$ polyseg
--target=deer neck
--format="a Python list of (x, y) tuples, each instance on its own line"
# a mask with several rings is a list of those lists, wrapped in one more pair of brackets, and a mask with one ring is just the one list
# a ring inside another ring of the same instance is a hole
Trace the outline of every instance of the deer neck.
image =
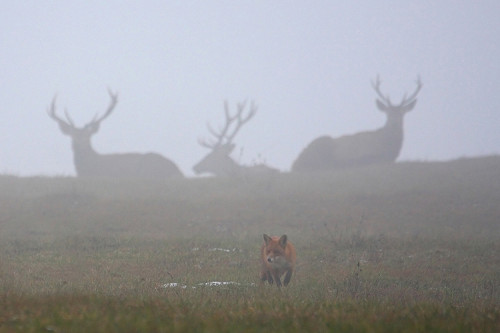
[(75, 155), (88, 156), (93, 155), (97, 155), (91, 144), (90, 139), (84, 140), (79, 140), (73, 139), (72, 142), (72, 148)]
[(398, 157), (402, 147), (404, 136), (403, 122), (404, 114), (396, 113), (398, 114), (388, 114), (386, 122), (384, 126), (380, 130), (383, 144), (386, 148), (387, 158), (394, 160)]
[(100, 156), (92, 147), (90, 140), (77, 140), (73, 139), (72, 143), (72, 147), (74, 156), (74, 163), (78, 174), (84, 173), (89, 167), (91, 168), (95, 166), (95, 160)]
[(403, 123), (404, 115), (399, 113), (395, 113), (393, 114), (387, 114), (387, 117), (386, 122), (383, 128), (386, 131), (396, 137), (401, 137), (401, 141), (403, 137)]

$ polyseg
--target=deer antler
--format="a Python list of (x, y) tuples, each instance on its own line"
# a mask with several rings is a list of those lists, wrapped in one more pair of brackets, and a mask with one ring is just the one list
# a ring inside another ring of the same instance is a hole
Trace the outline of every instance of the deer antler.
[(51, 105), (47, 111), (47, 112), (50, 117), (61, 125), (69, 126), (74, 127), (73, 123), (66, 110), (65, 109), (65, 113), (67, 120), (65, 120), (59, 117), (56, 113), (56, 104), (57, 96), (56, 94), (53, 98)]
[(93, 124), (99, 123), (105, 119), (111, 114), (117, 103), (118, 99), (118, 93), (113, 93), (108, 87), (108, 92), (110, 96), (111, 99), (110, 104), (107, 109), (105, 113), (100, 117), (99, 118), (97, 112), (94, 118), (91, 122)]
[(418, 75), (416, 81), (417, 87), (414, 92), (410, 97), (406, 98), (406, 92), (400, 104), (400, 106), (406, 105), (410, 103), (415, 99), (419, 92), (422, 86), (420, 75)]
[[(58, 122), (61, 125), (69, 126), (70, 127), (75, 128), (75, 125), (66, 108), (64, 112), (66, 120), (59, 117), (56, 113), (56, 103), (57, 95), (55, 95), (53, 99), (50, 107), (47, 111), (48, 115), (54, 120)], [(111, 114), (117, 103), (118, 97), (118, 93), (114, 93), (108, 88), (108, 92), (111, 98), (111, 102), (106, 111), (101, 117), (98, 117), (98, 114), (95, 115), (93, 120), (88, 124), (96, 124), (101, 122)]]
[[(255, 114), (257, 110), (257, 108), (253, 101), (251, 102), (251, 106), (248, 114), (244, 115), (243, 112), (246, 106), (246, 101), (241, 103), (237, 103), (237, 112), (235, 115), (231, 115), (229, 109), (227, 101), (226, 100), (224, 104), (225, 116), (225, 125), (218, 131), (214, 130), (208, 122), (207, 126), (208, 130), (215, 138), (215, 140), (209, 140), (209, 141), (202, 139), (198, 140), (199, 144), (207, 148), (212, 149), (216, 148), (223, 144), (227, 144), (231, 143), (234, 138), (243, 125), (249, 121)], [(232, 133), (228, 134), (229, 130), (233, 124), (237, 124), (233, 127)]]
[(390, 99), (389, 95), (385, 96), (383, 94), (380, 90), (381, 81), (379, 76), (378, 74), (374, 83), (374, 81), (370, 82), (372, 83), (372, 86), (379, 97), (382, 101), (389, 105), (392, 105)]
[[(399, 105), (395, 106), (396, 107), (401, 107), (410, 104), (415, 99), (419, 92), (422, 86), (420, 76), (418, 76), (416, 81), (417, 85), (417, 87), (413, 94), (409, 97), (407, 99), (407, 93), (404, 95)], [(384, 96), (380, 89), (381, 81), (379, 76), (378, 74), (374, 83), (372, 80), (372, 86), (381, 100), (389, 106), (394, 107), (391, 102), (389, 95)]]

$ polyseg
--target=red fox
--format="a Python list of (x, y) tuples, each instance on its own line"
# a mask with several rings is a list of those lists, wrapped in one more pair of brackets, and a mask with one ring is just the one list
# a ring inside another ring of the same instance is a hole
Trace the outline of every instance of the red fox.
[(281, 288), (281, 276), (286, 273), (283, 283), (285, 286), (289, 283), (295, 266), (296, 256), (295, 249), (292, 243), (288, 242), (286, 234), (280, 237), (276, 236), (271, 237), (265, 234), (263, 235), (264, 243), (261, 249), (261, 260), (262, 264), (261, 281), (265, 282), (266, 281), (272, 284), (276, 282), (277, 286)]

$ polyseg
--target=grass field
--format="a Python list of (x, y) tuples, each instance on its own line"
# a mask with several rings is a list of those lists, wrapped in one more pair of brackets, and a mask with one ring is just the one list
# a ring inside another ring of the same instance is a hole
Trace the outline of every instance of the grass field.
[[(375, 332), (500, 332), (500, 156), (436, 163), (406, 163), (302, 177), (285, 174), (265, 179), (194, 179), (157, 183), (83, 181), (72, 178), (23, 178), (0, 175), (0, 332), (262, 332), (325, 332), (330, 331)], [(263, 233), (278, 235), (286, 234), (297, 249), (298, 266), (289, 286), (281, 289), (259, 283), (259, 252)]]

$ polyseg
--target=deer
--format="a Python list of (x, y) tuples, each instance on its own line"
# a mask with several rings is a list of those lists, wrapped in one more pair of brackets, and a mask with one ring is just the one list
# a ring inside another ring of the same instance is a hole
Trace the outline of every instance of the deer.
[(66, 108), (65, 113), (65, 120), (56, 114), (56, 104), (57, 94), (53, 99), (51, 104), (47, 111), (50, 118), (57, 122), (62, 133), (69, 136), (72, 141), (72, 147), (76, 172), (78, 178), (143, 179), (160, 180), (175, 177), (183, 177), (183, 175), (175, 163), (156, 153), (133, 153), (101, 154), (95, 151), (91, 143), (91, 137), (97, 133), (103, 120), (110, 116), (114, 109), (118, 101), (118, 94), (108, 89), (111, 101), (106, 111), (100, 117), (97, 113), (93, 119), (82, 127), (76, 127)]
[(248, 113), (244, 114), (247, 102), (242, 102), (237, 104), (237, 112), (233, 115), (231, 114), (227, 100), (224, 103), (225, 125), (218, 131), (214, 130), (208, 122), (207, 129), (214, 138), (210, 140), (203, 139), (199, 139), (198, 142), (203, 147), (210, 149), (210, 152), (199, 162), (193, 167), (195, 174), (199, 175), (204, 173), (208, 173), (220, 177), (230, 177), (253, 176), (266, 175), (276, 173), (279, 171), (264, 164), (259, 164), (252, 166), (247, 166), (241, 165), (234, 161), (230, 155), (236, 146), (233, 142), (236, 135), (242, 127), (245, 124), (256, 115), (257, 108), (252, 100)]
[(415, 90), (409, 97), (406, 92), (399, 104), (393, 104), (389, 96), (382, 93), (380, 89), (381, 83), (380, 77), (378, 75), (376, 80), (371, 82), (373, 88), (377, 94), (376, 107), (386, 115), (386, 121), (383, 127), (370, 131), (366, 131), (334, 138), (327, 136), (322, 136), (312, 141), (299, 155), (292, 165), (291, 171), (301, 173), (326, 171), (337, 169), (395, 162), (401, 151), (404, 137), (403, 128), (404, 115), (415, 107), (417, 100), (417, 96), (422, 87), (421, 78), (417, 77)]

